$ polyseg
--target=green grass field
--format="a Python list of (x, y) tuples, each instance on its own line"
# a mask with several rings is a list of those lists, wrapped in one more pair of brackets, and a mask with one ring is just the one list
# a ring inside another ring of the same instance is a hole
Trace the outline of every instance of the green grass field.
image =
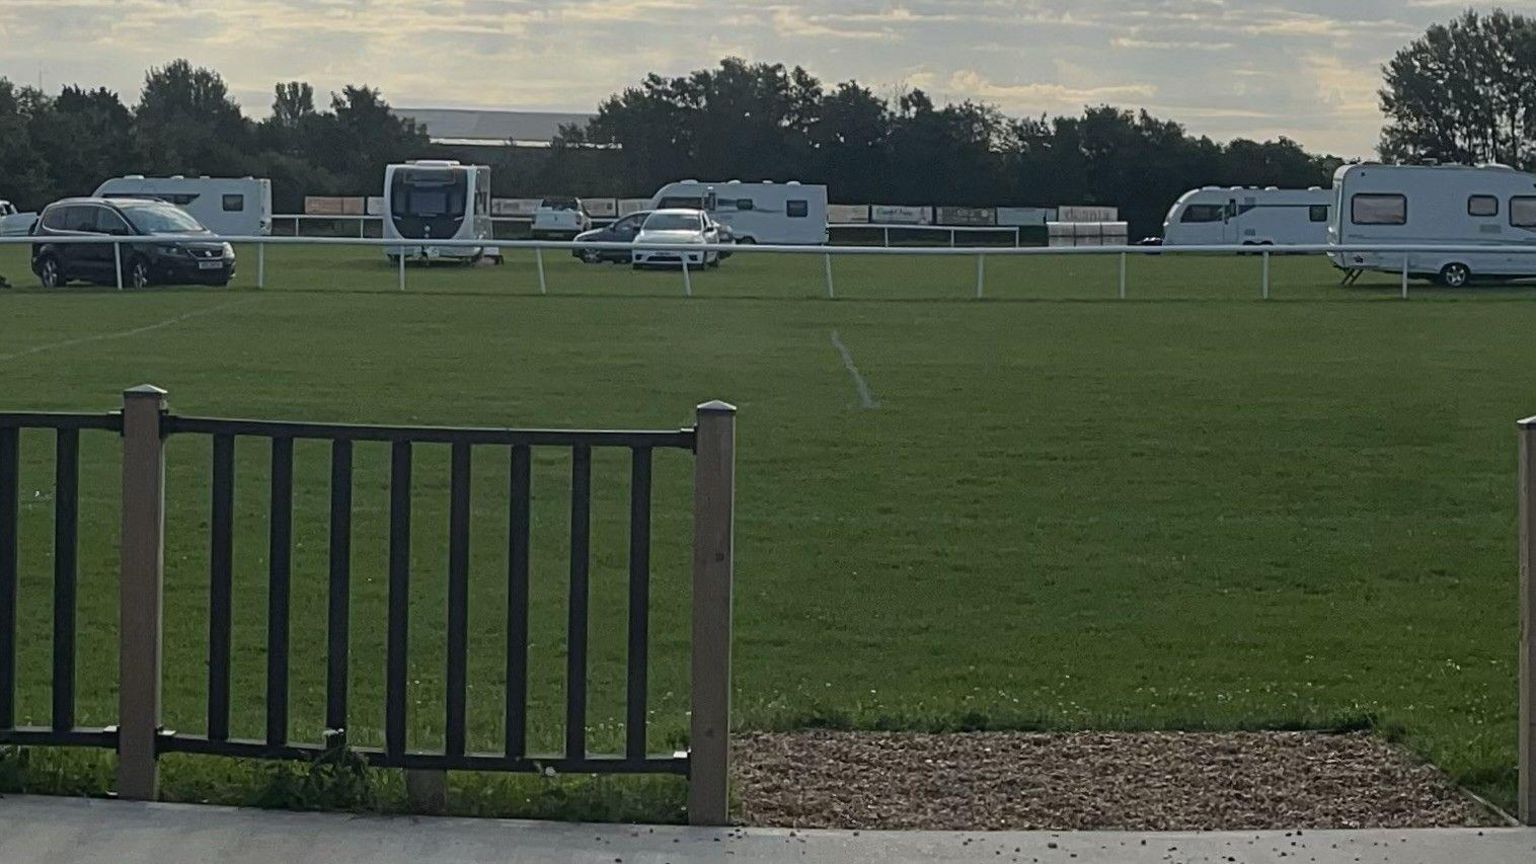
[[(1275, 257), (1271, 302), (1259, 302), (1259, 259), (1132, 259), (1127, 300), (1117, 301), (1114, 258), (986, 259), (986, 301), (976, 303), (974, 258), (837, 259), (829, 302), (820, 257), (738, 256), (694, 278), (690, 301), (678, 273), (640, 273), (548, 255), (544, 297), (531, 256), (519, 252), (500, 268), (411, 268), (403, 294), (381, 256), (365, 250), (269, 249), (263, 291), (256, 291), (251, 249), (233, 289), (37, 290), (18, 247), (0, 248), (0, 271), (19, 287), (0, 293), (0, 359), (5, 409), (110, 410), (123, 387), (148, 381), (168, 389), (173, 410), (190, 414), (398, 423), (667, 428), (690, 423), (692, 405), (717, 396), (739, 405), (735, 719), (745, 729), (819, 723), (912, 727), (1236, 728), (1378, 722), (1470, 787), (1506, 804), (1514, 798), (1516, 699), (1515, 418), (1536, 412), (1536, 289), (1415, 290), (1407, 303), (1390, 275), (1344, 289), (1320, 260)], [(174, 438), (169, 448), (165, 722), (173, 729), (203, 729), (207, 586), (207, 442)], [(686, 728), (689, 460), (674, 453), (657, 462), (651, 747), (678, 745)], [(81, 724), (112, 723), (115, 645), (116, 441), (95, 434), (82, 451)], [(413, 747), (441, 742), (448, 453), (420, 447), (416, 467), (411, 677)], [(506, 453), (476, 453), (470, 664), (471, 747), (493, 750), (501, 738)], [(622, 742), (627, 463), (609, 453), (595, 467), (591, 741), (600, 750)], [(317, 741), (323, 716), (327, 477), (324, 447), (299, 444), (295, 515), (292, 738)], [(532, 693), (535, 743), (557, 750), (561, 732), (568, 459), (556, 451), (536, 458)], [(377, 744), (382, 728), (387, 452), (359, 447), (354, 548), (352, 741)], [(235, 734), (258, 737), (263, 726), (267, 453), (242, 441), (237, 484)], [(48, 722), (52, 442), (29, 433), (23, 440), (20, 719)], [(466, 812), (569, 813), (575, 795), (622, 803), (597, 815), (675, 816), (677, 784), (619, 781), (589, 793), (536, 780), (471, 777), (456, 782), (456, 807)], [(259, 769), (168, 758), (165, 791), (176, 798), (239, 800)], [(32, 784), (81, 789), (104, 783), (101, 764), (39, 755), (29, 770)], [(837, 332), (879, 404), (865, 410), (831, 337)]]

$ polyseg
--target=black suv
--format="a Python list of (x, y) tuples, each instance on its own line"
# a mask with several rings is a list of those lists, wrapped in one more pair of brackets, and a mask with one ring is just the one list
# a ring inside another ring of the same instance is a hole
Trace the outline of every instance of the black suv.
[[(32, 269), (45, 287), (60, 287), (75, 279), (101, 284), (117, 284), (116, 264), (120, 263), (122, 284), (137, 287), (159, 284), (195, 284), (226, 285), (236, 271), (233, 247), (217, 239), (184, 210), (160, 200), (123, 198), (70, 198), (46, 206), (33, 226)], [(127, 238), (121, 244), (55, 242), (55, 237), (110, 236)]]

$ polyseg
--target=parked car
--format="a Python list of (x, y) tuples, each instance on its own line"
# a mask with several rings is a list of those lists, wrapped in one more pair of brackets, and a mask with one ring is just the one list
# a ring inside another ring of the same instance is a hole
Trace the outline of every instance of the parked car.
[[(75, 280), (114, 285), (118, 278), (115, 262), (120, 262), (123, 283), (137, 288), (155, 284), (197, 284), (226, 285), (235, 272), (235, 254), (230, 244), (218, 240), (183, 209), (159, 200), (138, 199), (72, 198), (48, 204), (34, 226), (31, 267), (45, 287), (58, 287)], [(121, 244), (59, 242), (63, 237), (108, 236), (125, 238)]]
[[(640, 230), (642, 224), (652, 211), (642, 210), (623, 217), (606, 226), (585, 231), (577, 235), (574, 239), (579, 242), (598, 242), (629, 243), (633, 241)], [(599, 263), (604, 262), (625, 263), (630, 261), (632, 257), (631, 251), (626, 249), (572, 249), (572, 255), (587, 263)]]
[(30, 233), (31, 226), (35, 222), (37, 214), (32, 212), (18, 212), (17, 208), (9, 201), (0, 199), (0, 236), (24, 236)]
[(663, 209), (652, 212), (644, 221), (634, 241), (637, 246), (644, 244), (662, 244), (668, 248), (634, 249), (632, 260), (633, 268), (640, 269), (656, 266), (682, 266), (686, 265), (716, 267), (721, 260), (718, 251), (692, 250), (686, 247), (720, 243), (718, 224), (704, 211), (692, 209)]
[(541, 200), (534, 212), (531, 230), (532, 236), (537, 239), (570, 239), (592, 228), (592, 222), (579, 198), (546, 198)]

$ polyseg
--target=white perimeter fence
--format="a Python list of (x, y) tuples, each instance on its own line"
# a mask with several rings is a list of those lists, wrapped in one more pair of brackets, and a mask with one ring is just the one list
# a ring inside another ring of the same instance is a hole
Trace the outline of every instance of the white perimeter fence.
[[(987, 257), (1079, 256), (1084, 255), (1118, 258), (1117, 297), (1127, 298), (1127, 260), (1132, 256), (1211, 256), (1228, 255), (1261, 258), (1259, 297), (1269, 300), (1271, 291), (1271, 257), (1277, 255), (1338, 254), (1383, 256), (1394, 262), (1401, 255), (1401, 265), (1373, 270), (1400, 273), (1402, 299), (1408, 299), (1410, 278), (1438, 272), (1438, 264), (1428, 272), (1410, 267), (1413, 255), (1453, 256), (1486, 254), (1532, 256), (1531, 273), (1536, 274), (1536, 247), (1481, 244), (1378, 244), (1263, 246), (1241, 245), (1040, 247), (935, 247), (817, 246), (751, 244), (644, 244), (615, 242), (439, 240), (424, 243), (381, 238), (294, 237), (276, 236), (232, 237), (208, 236), (206, 240), (256, 248), (256, 285), (265, 288), (265, 255), (268, 246), (327, 246), (387, 249), (488, 250), (495, 256), (505, 251), (533, 251), (541, 294), (548, 293), (543, 254), (551, 250), (569, 255), (578, 250), (626, 252), (643, 249), (693, 253), (723, 252), (735, 255), (819, 256), (823, 259), (826, 296), (837, 298), (833, 261), (834, 257), (889, 256), (973, 257), (975, 262), (975, 298), (984, 299)], [(117, 289), (124, 288), (124, 247), (155, 245), (154, 237), (126, 238), (101, 235), (48, 236), (47, 244), (113, 245)], [(689, 266), (686, 255), (680, 255), (683, 293), (692, 297), (692, 272), (701, 265)], [(39, 237), (0, 237), (0, 246), (38, 244)], [(406, 290), (406, 256), (397, 256), (398, 290)]]
[[(893, 235), (899, 240), (904, 235), (947, 235), (949, 247), (958, 247), (958, 237), (963, 234), (986, 234), (1010, 238), (1012, 247), (1021, 246), (1021, 226), (959, 226), (907, 223), (828, 223), (828, 230), (880, 232), (883, 246), (890, 247)], [(271, 217), (273, 226), (291, 223), (294, 236), (300, 236), (303, 223), (356, 224), (357, 238), (366, 238), (368, 224), (382, 222), (382, 216), (375, 214), (324, 215), (320, 214), (279, 214)], [(490, 216), (491, 222), (499, 224), (532, 224), (533, 216)], [(622, 217), (592, 217), (591, 222), (594, 227), (610, 224)]]

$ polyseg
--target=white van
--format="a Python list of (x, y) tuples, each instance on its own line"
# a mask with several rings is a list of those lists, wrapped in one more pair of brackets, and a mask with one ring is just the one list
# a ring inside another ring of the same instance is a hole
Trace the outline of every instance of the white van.
[(1210, 186), (1185, 192), (1171, 207), (1164, 221), (1163, 245), (1325, 245), (1333, 195), (1331, 191), (1317, 187), (1306, 189), (1257, 188)]
[(1510, 278), (1536, 277), (1536, 177), (1502, 165), (1388, 165), (1369, 163), (1341, 167), (1334, 178), (1335, 212), (1327, 234), (1330, 245), (1395, 244), (1495, 247), (1486, 251), (1330, 253), (1333, 265), (1346, 271), (1346, 281), (1352, 281), (1363, 271), (1401, 272), (1405, 264), (1411, 277), (1436, 279), (1448, 287), (1461, 287), (1475, 277)]
[(722, 183), (683, 180), (665, 185), (652, 196), (647, 209), (693, 209), (706, 211), (718, 222), (727, 227), (738, 244), (766, 244), (820, 245), (827, 242), (827, 186), (809, 185), (793, 181), (781, 184), (766, 181), (749, 183), (734, 180)]
[(162, 178), (129, 175), (104, 181), (94, 192), (94, 197), (113, 198), (153, 198), (180, 206), (214, 234), (228, 237), (270, 235), (272, 211), (271, 182), (265, 178), (214, 178), (206, 176), (191, 178), (178, 175)]
[(536, 239), (555, 239), (570, 240), (580, 233), (592, 229), (592, 220), (582, 199), (567, 197), (551, 197), (540, 200), (533, 213), (530, 233)]

